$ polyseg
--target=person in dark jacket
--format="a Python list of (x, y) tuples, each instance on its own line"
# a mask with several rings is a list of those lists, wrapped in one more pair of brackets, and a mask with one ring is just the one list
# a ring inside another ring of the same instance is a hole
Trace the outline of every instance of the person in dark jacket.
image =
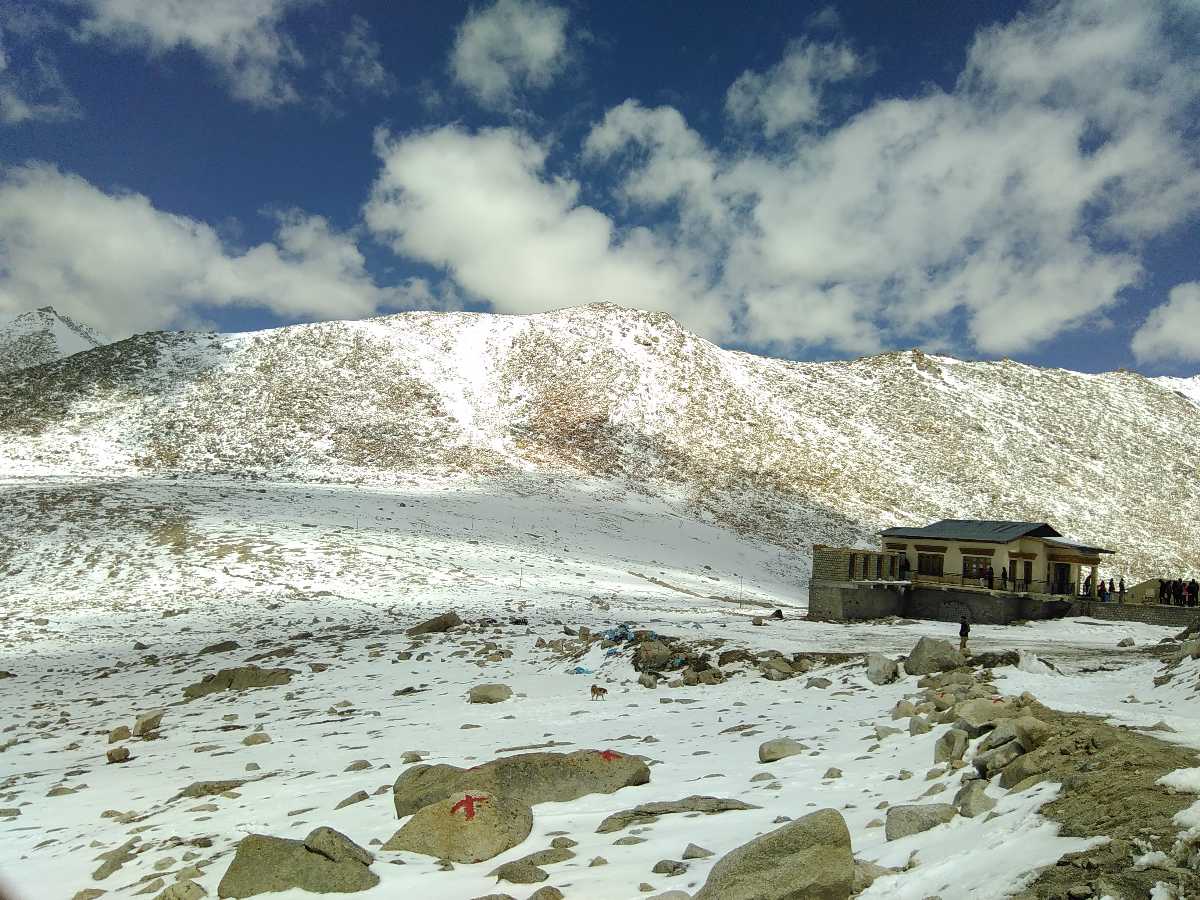
[(1002, 567), (1001, 574), (1001, 580), (1002, 590), (1007, 591), (1008, 587), (1007, 583), (1008, 581), (1008, 575), (1006, 567)]
[(986, 574), (987, 586), (990, 591), (994, 588), (994, 580), (995, 574), (992, 565), (989, 563), (986, 570)]
[(966, 616), (962, 616), (960, 622), (960, 629), (959, 633), (960, 639), (960, 651), (965, 657), (967, 654), (967, 648), (970, 631), (970, 626)]
[(1119, 581), (1118, 586), (1118, 601), (1121, 605), (1124, 603), (1126, 588), (1123, 576)]
[(1159, 578), (1159, 604), (1168, 604), (1169, 594), (1166, 580)]

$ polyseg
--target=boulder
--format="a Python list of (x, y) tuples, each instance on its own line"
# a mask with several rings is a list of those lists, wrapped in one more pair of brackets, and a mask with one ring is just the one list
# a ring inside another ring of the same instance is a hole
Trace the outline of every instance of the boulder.
[(983, 775), (989, 778), (1006, 767), (1025, 752), (1017, 740), (1013, 740), (1001, 746), (982, 753), (977, 753), (972, 761), (976, 769)]
[(1131, 637), (1125, 637), (1117, 643), (1117, 648), (1127, 648), (1135, 646), (1135, 640)]
[(705, 848), (699, 846), (693, 843), (689, 843), (680, 857), (684, 860), (707, 858), (712, 856), (713, 852)]
[(168, 886), (154, 897), (154, 900), (200, 900), (208, 894), (196, 881), (188, 880), (178, 881)]
[(286, 839), (252, 833), (239, 842), (235, 855), (217, 887), (219, 898), (244, 898), (266, 893), (296, 889), (317, 893), (346, 893), (367, 890), (378, 884), (380, 878), (370, 871), (371, 854), (340, 833), (328, 828), (317, 828), (303, 841)]
[(120, 741), (129, 739), (131, 735), (131, 729), (126, 725), (121, 725), (111, 731), (108, 737), (108, 743), (115, 743)]
[(638, 683), (642, 686), (649, 689), (655, 689), (658, 685), (658, 679), (652, 672), (642, 672), (638, 678)]
[(720, 653), (717, 662), (718, 666), (723, 668), (734, 663), (744, 662), (755, 663), (755, 655), (746, 649), (731, 649)]
[(764, 674), (769, 678), (773, 680), (780, 680), (790, 677), (795, 674), (795, 669), (789, 661), (781, 656), (774, 656), (763, 661), (761, 668)]
[(508, 862), (490, 871), (488, 875), (502, 881), (514, 884), (531, 884), (547, 880), (550, 876), (546, 871), (528, 860), (521, 859)]
[(632, 663), (636, 671), (643, 672), (656, 672), (666, 670), (676, 654), (664, 643), (656, 639), (638, 644), (633, 655)]
[(646, 784), (650, 779), (649, 768), (640, 758), (611, 751), (582, 750), (571, 753), (533, 752), (504, 757), (466, 770), (448, 765), (417, 765), (405, 770), (397, 779), (392, 790), (398, 818), (409, 815), (430, 804), (467, 791), (493, 793), (529, 806), (544, 802), (568, 802), (593, 793), (609, 794), (625, 787)]
[(1022, 782), (1041, 774), (1050, 768), (1051, 762), (1044, 753), (1033, 752), (1020, 755), (1001, 769), (1001, 786), (1010, 789)]
[(899, 667), (897, 663), (884, 655), (877, 653), (869, 653), (866, 658), (868, 680), (877, 685), (883, 685), (895, 681), (899, 676)]
[(951, 821), (957, 814), (955, 807), (949, 804), (909, 804), (889, 807), (886, 814), (885, 829), (886, 840), (893, 841), (914, 834), (921, 833), (939, 825)]
[(916, 714), (916, 709), (913, 703), (905, 699), (901, 699), (893, 708), (891, 712), (891, 718), (895, 720), (903, 718), (910, 718)]
[(154, 731), (158, 728), (166, 711), (165, 709), (157, 709), (144, 713), (136, 718), (135, 724), (132, 730), (132, 735), (136, 737), (144, 737)]
[(905, 662), (905, 672), (916, 675), (922, 675), (959, 668), (966, 664), (965, 658), (947, 641), (922, 636)]
[(790, 738), (779, 738), (764, 742), (759, 746), (758, 755), (759, 763), (769, 763), (775, 761), (807, 751), (809, 747), (800, 742)]
[(665, 859), (657, 862), (651, 869), (652, 873), (665, 875), (669, 877), (684, 874), (688, 868), (686, 864), (680, 861)]
[(790, 822), (737, 848), (717, 861), (700, 891), (694, 895), (695, 900), (846, 900), (850, 895), (854, 879), (854, 863), (849, 832), (841, 815), (833, 809), (823, 809)]
[(964, 730), (973, 738), (981, 735), (995, 726), (999, 720), (1019, 717), (1022, 711), (1015, 703), (1005, 700), (982, 698), (976, 698), (963, 701), (955, 705), (955, 727)]
[(1005, 651), (993, 652), (989, 651), (968, 657), (967, 664), (973, 667), (992, 668), (1017, 665), (1019, 661), (1019, 654), (1015, 651)]
[(961, 759), (968, 745), (968, 734), (964, 731), (956, 728), (952, 728), (939, 737), (935, 745), (934, 756), (934, 762), (952, 762)]
[(1033, 716), (1021, 716), (1012, 721), (1017, 738), (1027, 752), (1035, 750), (1044, 745), (1055, 733), (1051, 726)]
[(235, 641), (231, 640), (227, 640), (207, 646), (198, 652), (201, 655), (229, 652), (239, 649), (240, 645)]
[(108, 749), (106, 755), (107, 763), (112, 764), (126, 762), (130, 757), (130, 752), (127, 747), (121, 746)]
[(826, 689), (833, 685), (830, 679), (823, 677), (814, 677), (807, 680), (805, 686), (807, 688)]
[(488, 704), (502, 702), (511, 698), (513, 693), (511, 688), (503, 684), (484, 684), (472, 687), (469, 691), (468, 698), (469, 703), (479, 703)]
[(603, 834), (616, 832), (636, 823), (656, 820), (659, 816), (683, 813), (712, 815), (728, 811), (750, 810), (760, 808), (739, 800), (704, 796), (693, 796), (674, 801), (659, 801), (642, 804), (607, 816), (596, 829), (596, 833)]
[(885, 867), (868, 861), (855, 860), (854, 869), (854, 879), (852, 887), (852, 894), (856, 895), (864, 891), (872, 885), (878, 878), (893, 874), (903, 870)]
[(954, 806), (962, 816), (972, 818), (992, 810), (997, 802), (986, 794), (986, 782), (979, 779), (968, 780), (959, 790), (954, 797)]
[(911, 737), (927, 733), (933, 729), (930, 724), (923, 716), (912, 716), (909, 720), (908, 730)]
[(485, 792), (464, 791), (421, 808), (382, 846), (384, 850), (413, 852), (455, 862), (474, 863), (490, 859), (521, 843), (531, 832), (533, 821), (532, 812), (528, 804), (507, 796)]
[(194, 699), (221, 691), (238, 691), (284, 685), (288, 683), (296, 670), (284, 668), (261, 669), (255, 664), (227, 669), (205, 676), (200, 682), (184, 687), (184, 696), (188, 699)]
[(456, 612), (450, 611), (425, 621), (406, 630), (407, 636), (413, 636), (436, 633), (443, 633), (463, 623)]

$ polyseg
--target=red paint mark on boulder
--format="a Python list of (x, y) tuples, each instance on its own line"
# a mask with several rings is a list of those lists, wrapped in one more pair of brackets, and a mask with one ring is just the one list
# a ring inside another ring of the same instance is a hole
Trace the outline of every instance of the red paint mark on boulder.
[(476, 813), (475, 808), (476, 804), (486, 802), (487, 796), (473, 796), (468, 793), (464, 795), (463, 799), (454, 804), (451, 809), (452, 815), (460, 809), (465, 810), (465, 819), (470, 820), (474, 818)]

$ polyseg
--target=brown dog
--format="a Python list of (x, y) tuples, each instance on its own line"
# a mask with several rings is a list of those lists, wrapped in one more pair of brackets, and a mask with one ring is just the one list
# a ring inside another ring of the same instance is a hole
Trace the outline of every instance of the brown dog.
[(608, 692), (606, 688), (601, 687), (597, 685), (591, 685), (591, 700), (601, 700), (605, 699)]

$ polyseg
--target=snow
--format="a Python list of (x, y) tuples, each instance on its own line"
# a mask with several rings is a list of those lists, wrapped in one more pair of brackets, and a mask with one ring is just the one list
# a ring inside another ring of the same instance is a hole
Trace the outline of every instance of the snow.
[(1173, 771), (1159, 779), (1158, 783), (1180, 792), (1200, 794), (1200, 768), (1187, 768)]
[[(561, 660), (533, 644), (561, 633), (560, 622), (600, 629), (625, 620), (657, 631), (758, 649), (906, 653), (922, 635), (952, 637), (954, 622), (821, 624), (804, 620), (803, 560), (779, 548), (686, 515), (687, 507), (602, 482), (525, 478), (518, 480), (418, 481), (386, 488), (219, 478), (0, 481), (0, 512), (17, 537), (0, 609), (12, 626), (0, 647), (0, 667), (17, 673), (0, 694), (0, 713), (17, 743), (0, 756), (0, 782), (22, 814), (0, 826), (0, 850), (15, 898), (70, 895), (91, 882), (95, 854), (124, 842), (135, 827), (146, 851), (100, 885), (114, 897), (128, 897), (166, 856), (183, 865), (172, 837), (212, 836), (203, 885), (212, 895), (238, 837), (253, 831), (298, 838), (317, 825), (332, 825), (361, 843), (386, 840), (397, 827), (389, 790), (404, 750), (428, 750), (428, 761), (472, 766), (513, 747), (546, 741), (646, 755), (652, 761), (650, 785), (535, 808), (535, 831), (524, 844), (489, 862), (439, 873), (433, 859), (379, 852), (380, 885), (363, 897), (391, 897), (418, 884), (428, 900), (476, 896), (497, 890), (489, 870), (548, 844), (551, 831), (565, 830), (579, 843), (576, 859), (551, 868), (552, 881), (579, 898), (633, 898), (641, 881), (695, 891), (719, 856), (774, 826), (774, 819), (832, 806), (846, 817), (858, 858), (912, 868), (879, 881), (864, 897), (1003, 897), (1066, 852), (1087, 848), (1091, 842), (1061, 837), (1036, 811), (1058, 788), (1047, 784), (1014, 796), (993, 788), (998, 818), (962, 819), (890, 844), (870, 820), (883, 817), (879, 803), (946, 802), (958, 788), (957, 772), (925, 781), (943, 725), (922, 736), (894, 735), (876, 744), (871, 730), (915, 684), (870, 685), (861, 666), (839, 665), (817, 672), (835, 681), (830, 689), (804, 688), (806, 677), (775, 683), (744, 673), (719, 686), (647, 691), (635, 685), (628, 654)], [(1001, 668), (1000, 689), (1119, 712), (1132, 683), (1149, 687), (1155, 665), (1112, 649), (1125, 633), (1152, 644), (1166, 629), (1078, 620), (973, 628), (974, 649), (1018, 649), (1053, 661), (1062, 674)], [(466, 618), (525, 616), (531, 623), (490, 636), (513, 656), (482, 667), (454, 635), (427, 644), (432, 660), (402, 659), (403, 627), (452, 607)], [(617, 847), (595, 825), (617, 809), (696, 794), (741, 798), (762, 808), (702, 818), (664, 816), (637, 846)], [(281, 646), (295, 646), (293, 655), (260, 663), (297, 669), (289, 686), (179, 703), (182, 688), (207, 673)], [(108, 730), (153, 707), (166, 707), (161, 740), (130, 742), (134, 759), (120, 767), (102, 764)], [(255, 776), (232, 797), (171, 801), (192, 780)], [(676, 879), (650, 875), (656, 860), (677, 857), (689, 841), (715, 851)], [(813, 753), (758, 765), (757, 744), (781, 735), (804, 740)], [(516, 691), (514, 700), (486, 707), (465, 704), (466, 689), (481, 682), (504, 682)], [(243, 647), (232, 654), (197, 656), (199, 648), (232, 637)], [(101, 814), (110, 809), (138, 812), (144, 819), (126, 826)], [(272, 741), (247, 748), (241, 738), (260, 725)], [(786, 618), (755, 628), (750, 617), (782, 608)], [(371, 799), (334, 811), (336, 804), (359, 789)], [(609, 687), (608, 701), (589, 701), (591, 683)], [(83, 786), (68, 796), (45, 797), (52, 786)], [(398, 688), (425, 685), (420, 693), (395, 698)], [(1102, 660), (1120, 668), (1084, 674)], [(756, 735), (723, 730), (753, 723)], [(843, 770), (840, 780), (822, 778), (830, 766)], [(943, 794), (921, 798), (928, 788), (945, 783)], [(1200, 741), (1196, 728), (1171, 737)], [(373, 768), (345, 772), (359, 758)], [(36, 685), (35, 707), (21, 685)], [(762, 770), (777, 782), (750, 782)], [(596, 674), (570, 675), (577, 664)], [(586, 866), (598, 854), (610, 865)]]

